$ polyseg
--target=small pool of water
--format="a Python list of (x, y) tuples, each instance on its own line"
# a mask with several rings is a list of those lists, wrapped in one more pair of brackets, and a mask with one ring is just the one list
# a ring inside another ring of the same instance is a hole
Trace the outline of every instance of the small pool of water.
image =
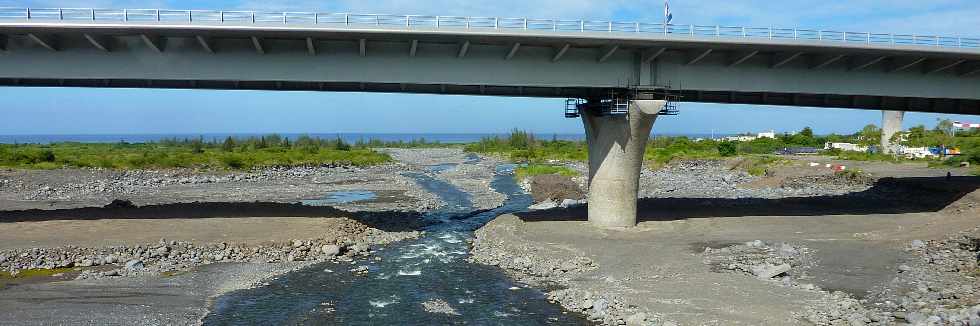
[(340, 204), (371, 200), (377, 197), (375, 193), (371, 191), (338, 191), (328, 192), (323, 198), (307, 200), (302, 201), (303, 204), (309, 206), (328, 206), (334, 204)]

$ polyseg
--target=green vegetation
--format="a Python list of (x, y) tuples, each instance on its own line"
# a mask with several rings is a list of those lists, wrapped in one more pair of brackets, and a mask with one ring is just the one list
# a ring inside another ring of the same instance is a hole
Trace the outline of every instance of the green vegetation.
[(786, 159), (770, 155), (752, 155), (741, 159), (731, 168), (745, 171), (751, 175), (758, 176), (762, 176), (769, 175), (772, 167), (788, 164), (790, 161)]
[(587, 161), (587, 147), (584, 142), (558, 140), (556, 136), (549, 140), (538, 140), (531, 133), (515, 129), (506, 137), (495, 136), (482, 138), (479, 142), (466, 145), (464, 149), (469, 152), (503, 156), (517, 162), (545, 162), (550, 160), (569, 161)]
[(20, 270), (16, 276), (12, 276), (9, 272), (5, 271), (0, 271), (0, 280), (6, 280), (19, 279), (39, 277), (49, 277), (58, 274), (70, 272), (74, 270), (73, 268), (54, 268), (52, 269), (30, 269)]
[(695, 141), (685, 137), (654, 137), (648, 142), (644, 157), (645, 160), (651, 168), (658, 168), (676, 160), (705, 159), (718, 159), (724, 156), (720, 153), (719, 142), (712, 140)]
[(539, 175), (552, 174), (556, 174), (570, 177), (579, 175), (580, 174), (576, 171), (564, 166), (549, 165), (541, 164), (529, 164), (527, 165), (518, 167), (515, 171), (515, 177), (519, 180), (523, 180), (524, 178)]
[(158, 142), (134, 144), (127, 143), (105, 144), (71, 143), (59, 143), (47, 145), (30, 144), (14, 145), (0, 145), (0, 166), (33, 169), (53, 169), (63, 167), (94, 167), (124, 169), (159, 168), (195, 168), (214, 169), (218, 168), (238, 170), (270, 166), (294, 166), (330, 164), (364, 166), (379, 164), (392, 161), (388, 155), (370, 150), (367, 144), (375, 144), (399, 146), (418, 146), (404, 143), (398, 144), (375, 142), (351, 145), (338, 138), (330, 140), (301, 136), (294, 140), (276, 135), (258, 137), (238, 138), (227, 137), (224, 141), (196, 139), (166, 139)]
[(905, 160), (905, 159), (894, 155), (878, 153), (873, 153), (849, 151), (843, 151), (836, 149), (834, 150), (828, 150), (823, 152), (824, 155), (834, 156), (838, 159), (842, 160), (861, 161), (873, 161), (899, 163)]

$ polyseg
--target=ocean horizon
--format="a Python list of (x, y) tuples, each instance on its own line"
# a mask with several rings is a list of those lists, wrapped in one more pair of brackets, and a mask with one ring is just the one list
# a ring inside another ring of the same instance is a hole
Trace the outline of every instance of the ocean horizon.
[[(0, 144), (45, 144), (67, 142), (92, 143), (139, 143), (156, 142), (166, 139), (191, 139), (202, 138), (206, 141), (220, 141), (230, 136), (238, 138), (276, 134), (285, 138), (294, 139), (304, 135), (316, 138), (331, 139), (340, 138), (349, 143), (360, 141), (379, 140), (387, 142), (394, 142), (401, 141), (406, 142), (423, 139), (428, 142), (451, 143), (463, 143), (478, 142), (482, 137), (505, 136), (510, 133), (174, 133), (172, 134), (47, 134), (25, 135), (0, 135)], [(542, 139), (577, 140), (584, 140), (584, 133), (534, 133), (535, 137)], [(650, 136), (686, 136), (692, 138), (711, 138), (711, 134), (692, 133), (682, 134), (656, 134)], [(729, 136), (727, 134), (714, 134), (715, 137)]]

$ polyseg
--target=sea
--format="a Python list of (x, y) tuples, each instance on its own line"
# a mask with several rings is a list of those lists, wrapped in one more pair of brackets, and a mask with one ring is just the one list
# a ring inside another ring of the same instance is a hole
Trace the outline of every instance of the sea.
[[(0, 144), (45, 144), (67, 142), (92, 143), (142, 143), (155, 142), (166, 139), (196, 139), (201, 138), (207, 141), (221, 141), (228, 137), (241, 138), (264, 136), (272, 133), (175, 133), (173, 134), (48, 134), (26, 135), (0, 135)], [(476, 142), (485, 137), (506, 137), (509, 133), (275, 133), (280, 136), (291, 139), (295, 139), (303, 135), (324, 139), (333, 139), (340, 138), (349, 143), (354, 143), (358, 141), (380, 140), (386, 142), (422, 140), (432, 143), (443, 143), (452, 144)], [(556, 133), (536, 133), (535, 138), (547, 140), (555, 139), (562, 140), (585, 140), (585, 134)], [(651, 136), (686, 136), (690, 138), (710, 138), (712, 134), (654, 134)], [(721, 134), (714, 134), (715, 137), (726, 136)]]

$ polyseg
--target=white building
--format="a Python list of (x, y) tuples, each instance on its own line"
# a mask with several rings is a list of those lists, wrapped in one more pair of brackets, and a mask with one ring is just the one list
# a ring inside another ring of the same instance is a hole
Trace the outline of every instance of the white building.
[(929, 158), (936, 157), (936, 155), (930, 151), (928, 147), (911, 147), (899, 146), (897, 153), (904, 156), (909, 159), (914, 159)]
[(828, 150), (833, 149), (838, 149), (844, 151), (866, 152), (869, 147), (851, 143), (837, 143), (827, 142), (824, 149)]
[(767, 132), (758, 133), (757, 138), (767, 138), (774, 139), (776, 138), (776, 134), (774, 130), (769, 130), (771, 131)]

